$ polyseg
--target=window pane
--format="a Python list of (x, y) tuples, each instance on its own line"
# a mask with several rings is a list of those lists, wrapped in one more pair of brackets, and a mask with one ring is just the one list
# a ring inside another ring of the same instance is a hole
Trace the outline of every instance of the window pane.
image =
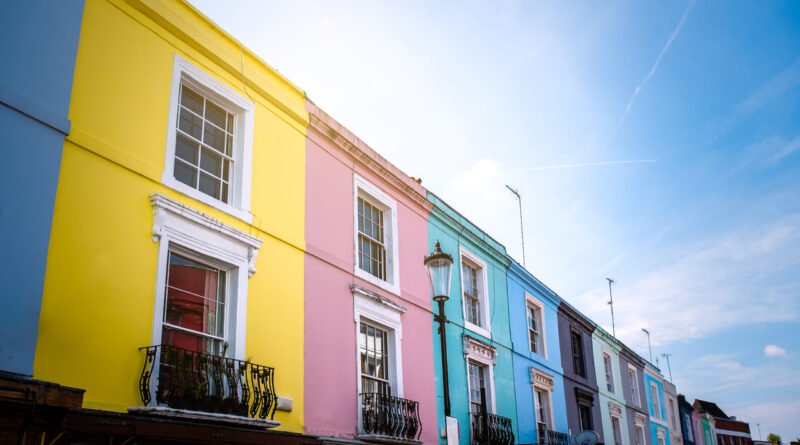
[(203, 119), (182, 107), (180, 110), (179, 121), (179, 128), (186, 133), (198, 140), (201, 140)]
[(204, 129), (203, 142), (209, 146), (215, 149), (221, 153), (225, 153), (225, 147), (226, 133), (222, 130), (212, 125), (206, 124)]
[(226, 289), (225, 272), (170, 251), (165, 303), (164, 326), (161, 343), (199, 352), (215, 352), (221, 341), (208, 336), (224, 337), (224, 309)]
[(223, 130), (226, 128), (226, 122), (227, 112), (222, 108), (210, 101), (206, 101), (206, 110), (205, 117), (207, 120)]
[(222, 172), (221, 163), (222, 165), (222, 156), (210, 150), (204, 149), (202, 152), (201, 163), (200, 165), (203, 170), (216, 176), (220, 177)]
[(197, 170), (176, 159), (174, 167), (174, 175), (177, 180), (191, 187), (195, 188), (197, 183)]
[(197, 162), (199, 145), (188, 138), (180, 134), (177, 136), (176, 147), (176, 156), (196, 166)]
[(181, 92), (181, 97), (180, 101), (182, 105), (188, 108), (188, 109), (201, 116), (203, 115), (203, 104), (204, 100), (203, 96), (195, 92), (183, 84)]
[(199, 190), (215, 198), (220, 199), (220, 181), (204, 173), (200, 173)]

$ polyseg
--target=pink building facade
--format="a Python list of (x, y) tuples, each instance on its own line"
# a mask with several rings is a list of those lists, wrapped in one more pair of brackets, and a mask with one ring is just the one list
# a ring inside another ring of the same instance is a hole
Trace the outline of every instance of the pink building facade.
[(310, 125), (307, 138), (305, 296), (305, 385), (304, 400), (306, 433), (326, 438), (433, 443), (438, 443), (431, 325), (432, 319), (430, 288), (423, 259), (426, 254), (429, 205), (423, 187), (391, 164), (316, 106), (309, 102)]

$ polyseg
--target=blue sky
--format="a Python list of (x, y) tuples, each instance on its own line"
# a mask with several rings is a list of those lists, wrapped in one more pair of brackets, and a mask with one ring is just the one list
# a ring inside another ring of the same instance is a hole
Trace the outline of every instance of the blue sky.
[(521, 260), (518, 208), (505, 183), (522, 192), (527, 267), (558, 293), (610, 331), (606, 276), (613, 277), (617, 336), (646, 357), (646, 339), (640, 328), (651, 330), (654, 354), (670, 353), (674, 382), (687, 397), (716, 401), (726, 412), (751, 422), (753, 434), (779, 432), (785, 440), (800, 436), (800, 179), (800, 2), (582, 2), (578, 3), (469, 0), (462, 2), (382, 2), (368, 1), (226, 2), (192, 0), (198, 8), (306, 91), (311, 99), (411, 176), (421, 177), (427, 186), (507, 246), (511, 254)]

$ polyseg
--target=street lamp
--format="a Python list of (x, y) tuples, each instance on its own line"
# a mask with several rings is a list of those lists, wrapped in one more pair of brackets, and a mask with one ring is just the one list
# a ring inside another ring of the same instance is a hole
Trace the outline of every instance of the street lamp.
[(433, 299), (438, 305), (438, 315), (435, 315), (434, 320), (440, 324), (438, 330), (440, 337), (444, 398), (444, 412), (446, 417), (450, 417), (450, 406), (448, 372), (446, 340), (446, 334), (445, 330), (447, 321), (444, 309), (444, 303), (449, 299), (450, 287), (450, 277), (452, 268), (453, 260), (450, 254), (442, 252), (439, 241), (437, 241), (433, 252), (424, 258), (424, 264), (428, 272), (433, 295)]

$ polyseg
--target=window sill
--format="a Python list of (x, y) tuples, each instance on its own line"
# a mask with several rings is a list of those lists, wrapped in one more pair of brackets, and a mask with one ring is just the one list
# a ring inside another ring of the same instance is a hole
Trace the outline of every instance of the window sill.
[(188, 197), (201, 202), (247, 223), (252, 225), (253, 215), (249, 210), (237, 208), (231, 205), (227, 204), (186, 185), (169, 176), (163, 178), (163, 184), (172, 189), (179, 192)]
[(355, 269), (355, 276), (362, 279), (391, 293), (399, 297), (400, 295), (400, 290), (398, 285), (393, 283), (388, 282), (380, 279), (369, 273), (362, 270), (356, 264)]
[(491, 334), (489, 330), (485, 328), (483, 328), (470, 322), (465, 320), (465, 327), (471, 331), (472, 331), (488, 339), (492, 339)]

